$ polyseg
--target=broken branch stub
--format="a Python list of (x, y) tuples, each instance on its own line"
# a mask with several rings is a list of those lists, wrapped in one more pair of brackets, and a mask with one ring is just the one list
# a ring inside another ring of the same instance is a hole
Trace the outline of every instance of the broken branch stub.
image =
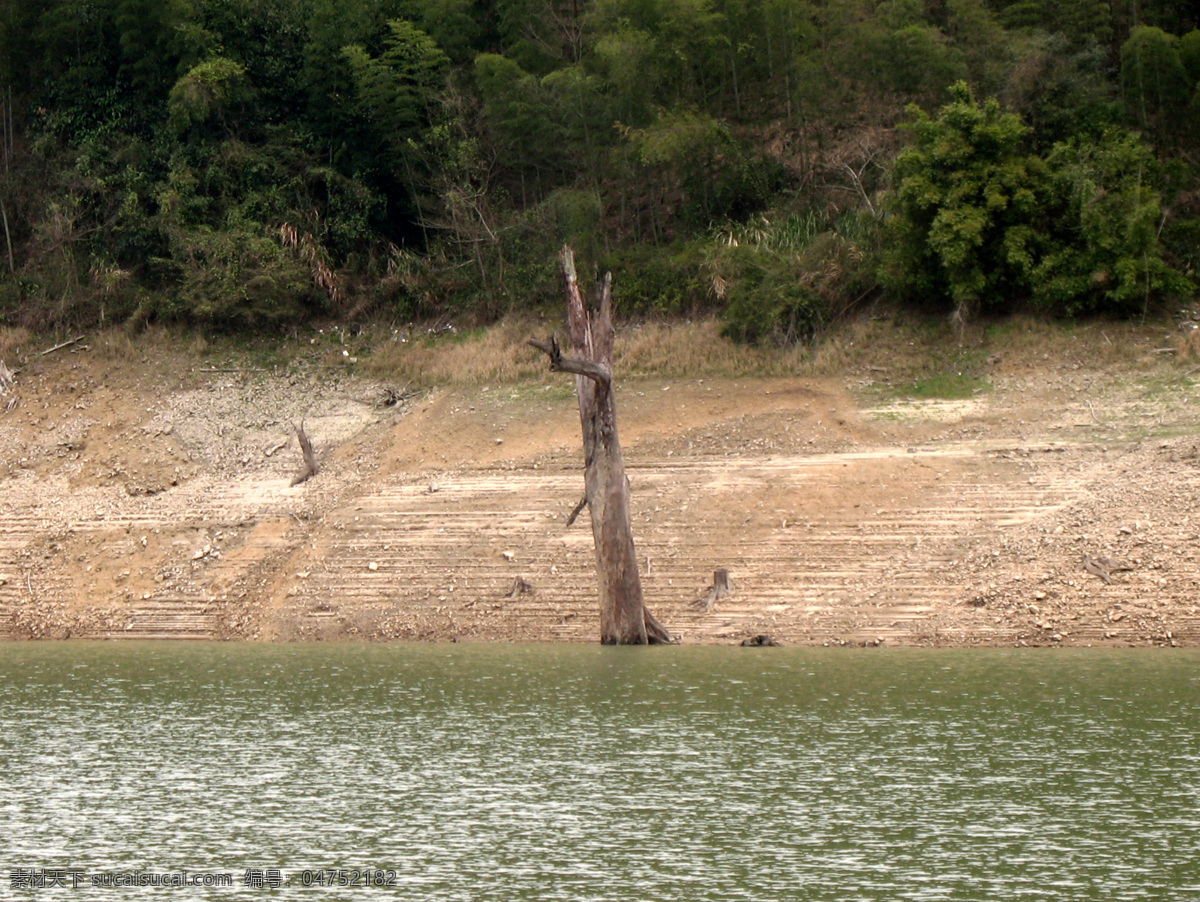
[(557, 335), (552, 335), (548, 341), (529, 340), (530, 345), (541, 350), (549, 356), (551, 372), (565, 372), (585, 377), (603, 384), (607, 387), (611, 385), (612, 375), (610, 366), (583, 359), (563, 357)]
[(518, 576), (514, 580), (513, 584), (506, 596), (510, 598), (525, 594), (531, 594), (537, 591), (534, 585), (522, 577)]
[(567, 517), (565, 522), (565, 526), (568, 527), (572, 526), (579, 515), (587, 504), (587, 497), (586, 493), (580, 500), (575, 507)]

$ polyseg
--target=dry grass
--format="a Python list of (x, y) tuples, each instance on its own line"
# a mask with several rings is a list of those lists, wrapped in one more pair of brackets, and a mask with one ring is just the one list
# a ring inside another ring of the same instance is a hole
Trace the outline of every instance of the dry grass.
[(27, 329), (20, 327), (5, 327), (0, 329), (0, 360), (7, 360), (22, 350), (30, 343), (32, 336)]
[(531, 337), (544, 337), (553, 327), (527, 319), (510, 319), (488, 329), (466, 333), (434, 336), (421, 336), (402, 332), (377, 345), (366, 362), (367, 369), (374, 375), (419, 386), (446, 385), (470, 385), (490, 383), (510, 383), (543, 377), (547, 369), (544, 355), (526, 344)]
[[(815, 345), (755, 348), (737, 344), (722, 336), (719, 320), (627, 323), (618, 326), (616, 364), (620, 378), (687, 378), (884, 375), (891, 382), (919, 380), (954, 370), (983, 377), (994, 371), (1015, 371), (1050, 364), (1067, 367), (1101, 367), (1114, 373), (1137, 372), (1200, 356), (1200, 331), (1170, 334), (1169, 325), (1103, 322), (1066, 324), (1019, 317), (991, 323), (979, 322), (968, 325), (960, 338), (945, 320), (895, 316), (886, 314), (857, 317), (827, 331)], [(376, 346), (366, 365), (374, 375), (421, 386), (550, 381), (544, 355), (526, 345), (530, 337), (544, 337), (562, 325), (527, 319), (511, 319), (485, 330), (435, 337), (399, 333)], [(1163, 347), (1175, 347), (1175, 354), (1160, 353)]]
[(1060, 367), (1101, 369), (1114, 374), (1131, 371), (1143, 373), (1150, 367), (1172, 364), (1173, 353), (1163, 353), (1161, 349), (1174, 347), (1175, 338), (1169, 323), (1161, 322), (1148, 323), (1100, 321), (1076, 323), (1058, 323), (1029, 318), (1014, 318), (997, 324), (986, 330), (986, 341), (989, 352), (1000, 357), (1006, 366), (1045, 368), (1048, 364)]
[(863, 373), (883, 374), (890, 381), (917, 380), (948, 373), (980, 376), (1033, 370), (1094, 368), (1116, 375), (1124, 373), (1140, 375), (1160, 366), (1172, 366), (1174, 355), (1161, 353), (1161, 348), (1173, 346), (1169, 325), (1161, 322), (1148, 324), (1097, 321), (1081, 323), (1052, 322), (1029, 317), (1014, 317), (991, 322), (977, 321), (966, 326), (961, 336), (943, 319), (918, 319), (902, 316), (875, 316), (845, 323), (829, 333), (819, 345), (807, 370), (807, 375), (833, 376)]
[[(555, 378), (548, 371), (545, 355), (527, 345), (529, 338), (543, 338), (554, 331), (565, 332), (561, 325), (525, 319), (510, 319), (483, 331), (432, 338), (399, 334), (376, 346), (366, 365), (374, 375), (421, 386), (508, 383), (532, 380), (542, 382)], [(712, 319), (694, 322), (624, 324), (618, 327), (615, 366), (621, 377), (699, 378), (792, 375), (811, 371), (813, 350), (806, 347), (762, 349), (738, 345), (721, 335), (721, 323)]]
[(200, 361), (202, 354), (198, 353), (196, 341), (185, 334), (160, 325), (150, 325), (134, 335), (128, 328), (117, 327), (102, 329), (88, 335), (85, 341), (95, 359), (108, 363), (122, 365), (132, 374), (144, 371), (147, 366), (160, 371), (182, 369), (195, 365)]
[[(127, 332), (119, 328), (111, 328), (96, 333), (88, 342), (97, 358), (107, 362), (117, 362), (123, 360), (132, 361), (140, 359), (141, 355), (137, 351), (134, 341)], [(148, 336), (141, 336), (138, 341), (139, 346), (148, 340)]]
[(1200, 357), (1200, 328), (1189, 328), (1182, 330), (1175, 335), (1173, 345), (1179, 360), (1193, 361)]
[(187, 343), (187, 349), (190, 354), (197, 358), (201, 357), (209, 351), (211, 346), (209, 340), (201, 333), (196, 333), (190, 337)]
[(911, 328), (900, 326), (887, 317), (865, 316), (844, 322), (824, 335), (815, 350), (807, 375), (827, 377), (842, 375), (870, 368), (900, 368), (916, 370), (924, 362), (927, 351), (922, 347), (919, 351), (915, 332)]
[[(618, 324), (616, 363), (618, 378), (698, 378), (797, 377), (854, 378), (899, 385), (954, 371), (982, 377), (1055, 367), (1102, 369), (1115, 376), (1125, 373), (1136, 379), (1158, 370), (1191, 369), (1200, 357), (1200, 329), (1183, 331), (1164, 321), (1148, 324), (1101, 322), (1067, 324), (1020, 318), (970, 324), (960, 339), (943, 319), (922, 319), (883, 311), (848, 320), (825, 332), (815, 345), (755, 348), (737, 344), (722, 336), (720, 320), (625, 323)], [(357, 352), (366, 371), (375, 377), (418, 387), (561, 382), (562, 377), (549, 372), (545, 355), (527, 345), (528, 339), (565, 331), (562, 323), (515, 316), (491, 327), (462, 333), (399, 332), (371, 340)], [(154, 326), (135, 336), (120, 328), (94, 332), (86, 341), (95, 357), (111, 362), (166, 358), (194, 362), (215, 350), (203, 336), (175, 334)], [(35, 354), (45, 340), (20, 327), (0, 329), (0, 359)]]
[(693, 377), (699, 378), (785, 375), (797, 373), (808, 365), (811, 352), (806, 346), (783, 349), (750, 347), (736, 344), (721, 335), (721, 323), (709, 319), (696, 322), (670, 323), (644, 323), (620, 328), (617, 335), (615, 362), (617, 370), (624, 375), (676, 378)]

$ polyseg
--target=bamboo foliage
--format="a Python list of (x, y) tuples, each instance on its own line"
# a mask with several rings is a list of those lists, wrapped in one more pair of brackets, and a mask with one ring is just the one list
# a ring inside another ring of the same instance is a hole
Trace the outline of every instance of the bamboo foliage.
[[(486, 317), (547, 302), (554, 295), (553, 256), (564, 240), (576, 247), (587, 273), (615, 269), (626, 311), (657, 315), (728, 314), (751, 289), (770, 302), (778, 286), (794, 293), (789, 308), (836, 291), (820, 321), (893, 283), (884, 228), (897, 187), (896, 153), (913, 135), (900, 129), (908, 102), (932, 113), (952, 99), (951, 84), (962, 78), (983, 102), (995, 98), (1029, 124), (1025, 150), (1044, 158), (1056, 143), (1076, 142), (1084, 159), (1115, 127), (1135, 127), (1162, 167), (1130, 172), (1163, 197), (1157, 230), (1168, 265), (1195, 281), (1200, 210), (1200, 17), (1195, 0), (952, 0), (936, 3), (841, 0), (387, 0), (7, 0), (0, 13), (0, 317), (43, 328), (64, 315), (80, 321), (111, 315), (246, 325), (369, 309), (394, 317)], [(77, 279), (99, 264), (128, 274), (121, 306)], [(416, 288), (387, 271), (393, 243), (416, 258)], [(1047, 247), (1009, 245), (1034, 267), (1073, 238), (1064, 227)], [(917, 303), (961, 307), (963, 301), (934, 284), (911, 293)], [(1140, 304), (1173, 298), (1147, 281), (1143, 258)], [(70, 211), (76, 241), (55, 239), (63, 211)], [(783, 336), (811, 331), (771, 327), (733, 333)], [(858, 222), (858, 241), (833, 227)], [(1116, 273), (1116, 258), (1097, 263)]]
[(328, 264), (325, 251), (310, 233), (301, 231), (286, 221), (280, 226), (279, 233), (282, 246), (288, 249), (298, 251), (301, 258), (309, 267), (314, 284), (326, 293), (335, 306), (340, 306), (344, 296), (338, 276)]

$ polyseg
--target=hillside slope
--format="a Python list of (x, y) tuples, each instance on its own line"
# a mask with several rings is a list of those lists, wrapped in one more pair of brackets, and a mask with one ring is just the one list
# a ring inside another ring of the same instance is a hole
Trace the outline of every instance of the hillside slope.
[[(582, 493), (577, 414), (565, 380), (449, 387), (408, 396), (390, 407), (386, 385), (342, 367), (227, 367), (184, 353), (114, 353), (82, 344), (44, 357), (31, 353), (0, 405), (0, 636), (23, 638), (409, 639), (467, 641), (597, 641), (591, 534), (584, 515), (570, 530), (562, 522)], [(1122, 372), (1069, 347), (1059, 354), (1012, 353), (991, 362), (990, 389), (965, 400), (906, 400), (883, 366), (859, 366), (838, 377), (675, 379), (640, 377), (618, 381), (618, 408), (633, 492), (634, 526), (648, 603), (684, 643), (735, 643), (762, 633), (795, 644), (1200, 644), (1200, 433), (1192, 374), (1149, 347)], [(302, 420), (324, 462), (320, 474), (299, 486), (289, 485), (300, 463), (292, 426)], [(735, 592), (706, 613), (696, 603), (719, 566), (730, 570)]]

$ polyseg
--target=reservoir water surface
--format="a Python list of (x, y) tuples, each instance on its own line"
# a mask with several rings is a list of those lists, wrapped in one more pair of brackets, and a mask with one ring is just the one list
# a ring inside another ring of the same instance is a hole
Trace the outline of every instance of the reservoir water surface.
[[(190, 885), (152, 890), (155, 899), (655, 900), (929, 900), (1200, 900), (1200, 653), (1190, 650), (861, 650), (698, 648), (611, 649), (594, 646), (154, 644), (0, 643), (0, 898), (120, 899), (140, 897), (144, 891), (95, 885), (125, 875), (228, 875), (233, 886)], [(66, 885), (44, 886), (47, 873)]]

